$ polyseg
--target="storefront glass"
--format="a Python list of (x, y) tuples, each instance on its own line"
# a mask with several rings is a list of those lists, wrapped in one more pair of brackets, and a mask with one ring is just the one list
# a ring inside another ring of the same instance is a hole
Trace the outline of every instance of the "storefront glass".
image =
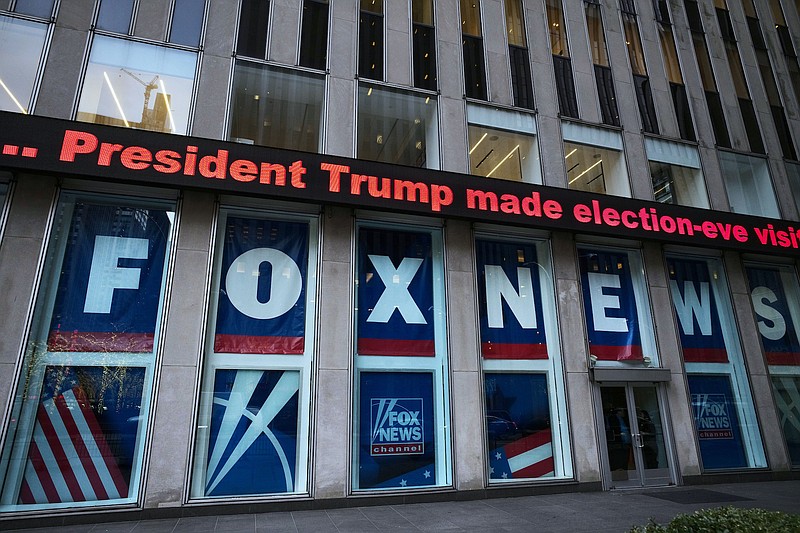
[(487, 442), (487, 469), (490, 482), (497, 483), (526, 479), (572, 477), (572, 471), (565, 399), (554, 295), (552, 268), (547, 242), (508, 240), (486, 234), (476, 239), (476, 250), (482, 362), (484, 373), (485, 414)]
[(694, 417), (696, 435), (699, 445), (703, 467), (707, 470), (767, 467), (766, 460), (731, 304), (722, 263), (717, 259), (668, 255), (667, 260), (671, 296), (675, 311)]
[(383, 226), (364, 223), (358, 227), (356, 334), (353, 463), (353, 489), (396, 489), (451, 485), (447, 356), (446, 352), (442, 242), (441, 231), (421, 228), (399, 229), (397, 224)]
[(535, 118), (531, 114), (469, 103), (467, 108), (470, 172), (473, 175), (541, 184), (542, 182)]
[(47, 35), (47, 24), (39, 23), (0, 15), (0, 49), (7, 52), (0, 54), (0, 110), (29, 114), (34, 88)]
[(763, 158), (728, 152), (719, 152), (720, 163), (722, 174), (732, 212), (774, 218), (779, 218), (780, 214), (768, 167), (767, 159)]
[(316, 219), (282, 215), (268, 216), (241, 210), (223, 209), (219, 220), (211, 305), (192, 484), (192, 497), (199, 498), (308, 492), (308, 480), (311, 361), (313, 350), (316, 248)]
[(118, 197), (111, 198), (64, 193), (56, 213), (36, 307), (2, 459), (2, 487), (0, 507), (3, 511), (136, 502), (139, 488), (160, 329), (169, 251), (171, 246), (174, 211), (172, 203)]

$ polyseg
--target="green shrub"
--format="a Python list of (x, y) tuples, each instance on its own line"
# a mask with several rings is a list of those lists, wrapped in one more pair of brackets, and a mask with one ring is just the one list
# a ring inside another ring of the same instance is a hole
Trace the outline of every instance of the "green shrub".
[(796, 515), (760, 509), (745, 509), (729, 506), (717, 508), (699, 510), (689, 514), (679, 514), (665, 526), (657, 524), (652, 520), (645, 526), (639, 526), (631, 529), (629, 533), (737, 533), (742, 532), (777, 533), (800, 532), (800, 515)]

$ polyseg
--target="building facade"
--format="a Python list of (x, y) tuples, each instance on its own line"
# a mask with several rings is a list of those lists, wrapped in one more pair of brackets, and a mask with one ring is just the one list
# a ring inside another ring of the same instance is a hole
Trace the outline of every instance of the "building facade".
[(330, 0), (1, 0), (0, 5), (0, 182), (3, 198), (0, 250), (0, 390), (0, 525), (74, 516), (162, 516), (227, 508), (280, 509), (382, 502), (792, 478), (800, 467), (800, 167), (796, 142), (800, 133), (800, 3), (787, 0)]

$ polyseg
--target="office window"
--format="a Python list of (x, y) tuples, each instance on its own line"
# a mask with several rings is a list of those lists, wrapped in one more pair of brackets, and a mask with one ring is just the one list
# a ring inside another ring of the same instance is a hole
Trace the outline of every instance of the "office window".
[(97, 17), (96, 25), (97, 29), (124, 34), (129, 34), (131, 30), (135, 0), (99, 0), (100, 4)]
[(352, 487), (356, 490), (399, 490), (423, 487), (449, 486), (452, 482), (449, 422), (447, 342), (445, 336), (445, 310), (442, 238), (440, 230), (361, 223), (357, 229), (356, 320)]
[(562, 7), (560, 0), (546, 0), (546, 10), (547, 20), (550, 37), (551, 51), (554, 64), (554, 70), (559, 107), (559, 111), (561, 115), (574, 118), (579, 118), (576, 92), (575, 89), (567, 38), (567, 34)]
[(206, 0), (174, 0), (172, 19), (170, 29), (169, 42), (194, 47), (198, 47), (200, 42), (205, 12)]
[(236, 50), (236, 55), (262, 59), (266, 57), (267, 31), (269, 16), (270, 2), (266, 0), (241, 0), (238, 34)]
[(761, 468), (767, 465), (743, 358), (724, 270), (719, 259), (695, 258), (682, 255), (667, 255), (670, 291), (678, 329), (691, 400), (691, 407), (694, 417), (695, 431), (704, 470), (715, 470), (745, 468)]
[(174, 203), (116, 196), (107, 197), (62, 193), (54, 220), (32, 324), (10, 418), (11, 422), (2, 458), (1, 511), (66, 508), (114, 504), (136, 504), (142, 475), (143, 459), (161, 329), (163, 304), (175, 213)]
[(315, 219), (225, 208), (220, 214), (209, 321), (198, 424), (191, 497), (206, 498), (308, 492), (311, 378), (315, 315), (315, 297), (317, 250), (315, 239), (317, 228)]
[(645, 144), (653, 187), (654, 199), (659, 202), (703, 208), (708, 208), (709, 204), (698, 152), (695, 147), (661, 140), (653, 138), (645, 138)]
[(329, 6), (327, 1), (313, 0), (303, 0), (302, 23), (300, 49), (300, 65), (321, 70), (325, 70), (327, 63), (328, 21)]
[(719, 155), (723, 180), (726, 188), (732, 212), (775, 218), (781, 218), (770, 176), (766, 159), (747, 155), (720, 151)]
[(594, 69), (602, 120), (604, 124), (620, 126), (618, 108), (615, 94), (614, 83), (609, 61), (605, 38), (600, 5), (595, 3), (585, 2), (585, 13), (590, 49), (594, 65)]
[(486, 437), (488, 442), (486, 464), (491, 484), (534, 479), (571, 477), (572, 470), (560, 349), (554, 293), (552, 264), (546, 242), (514, 240), (487, 234), (477, 236), (476, 251), (481, 348), (485, 402)]
[(360, 0), (359, 52), (359, 60), (358, 73), (359, 77), (377, 80), (383, 80), (384, 42), (383, 0)]
[(357, 158), (434, 169), (439, 168), (439, 149), (437, 105), (436, 97), (361, 83), (358, 92), (357, 131)]
[(433, 0), (412, 0), (412, 31), (413, 37), (412, 64), (414, 87), (422, 89), (435, 90), (437, 86), (436, 53), (436, 41), (434, 23), (434, 9)]
[[(674, 109), (681, 138), (690, 141), (696, 140), (691, 111), (678, 57), (671, 25), (662, 18), (657, 23), (661, 48)], [(666, 2), (660, 2), (658, 6), (662, 6), (661, 17), (668, 16), (668, 12)]]
[(795, 205), (800, 213), (800, 164), (790, 162), (786, 161), (785, 165), (787, 173), (787, 177), (795, 204)]
[(657, 119), (640, 36), (634, 2), (630, 1), (621, 3), (623, 27), (630, 65), (633, 76), (635, 94), (642, 123), (642, 127), (645, 132), (657, 134), (659, 132)]
[(26, 114), (30, 112), (30, 108), (33, 98), (33, 90), (36, 83), (40, 68), (40, 64), (48, 32), (47, 24), (34, 22), (0, 15), (0, 49), (15, 52), (0, 54), (0, 110), (17, 112)]
[(522, 4), (520, 0), (505, 0), (505, 8), (506, 26), (511, 67), (512, 91), (515, 106), (530, 109), (534, 108), (531, 73)]
[(244, 143), (315, 152), (319, 151), (321, 144), (325, 78), (320, 75), (252, 63), (240, 60), (236, 62), (234, 72), (229, 139)]
[(564, 140), (564, 151), (567, 173), (568, 187), (577, 190), (621, 196), (630, 196), (630, 189), (622, 147), (622, 139), (619, 133), (583, 125), (564, 123), (562, 129)]
[(462, 37), (465, 91), (467, 97), (483, 100), (487, 100), (486, 76), (481, 23), (480, 0), (460, 0), (460, 8), (462, 23)]
[(79, 101), (77, 117), (80, 121), (181, 134), (188, 134), (189, 114), (193, 93), (197, 55), (192, 52), (172, 49), (160, 46), (96, 35), (92, 43), (87, 70)]
[(469, 145), (470, 173), (474, 175), (541, 184), (541, 166), (536, 135), (536, 125), (534, 117), (528, 114), (468, 104), (467, 111)]
[(16, 0), (13, 11), (17, 13), (25, 14), (42, 18), (48, 19), (52, 17), (55, 0)]

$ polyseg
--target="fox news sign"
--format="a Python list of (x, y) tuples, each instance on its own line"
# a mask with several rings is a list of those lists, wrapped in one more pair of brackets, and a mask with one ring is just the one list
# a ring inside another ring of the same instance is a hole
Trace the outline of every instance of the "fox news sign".
[(424, 455), (423, 402), (422, 398), (372, 398), (371, 403), (371, 429), (370, 452), (372, 456), (395, 455)]

